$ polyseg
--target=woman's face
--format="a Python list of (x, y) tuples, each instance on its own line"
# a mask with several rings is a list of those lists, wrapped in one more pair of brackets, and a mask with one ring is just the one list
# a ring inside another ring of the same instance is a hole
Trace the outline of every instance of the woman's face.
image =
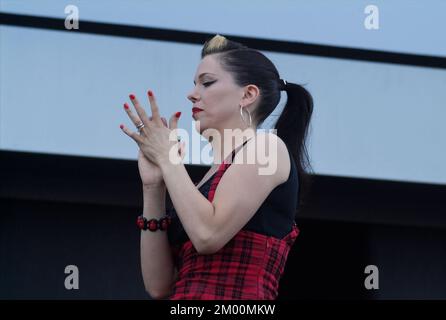
[(207, 129), (215, 129), (223, 133), (223, 129), (233, 129), (240, 128), (245, 129), (241, 120), (239, 106), (244, 96), (244, 88), (236, 85), (230, 73), (222, 69), (215, 55), (208, 55), (203, 58), (198, 66), (194, 81), (195, 86), (187, 98), (193, 103), (192, 107), (199, 108), (203, 110), (195, 113), (193, 109), (193, 117), (196, 121), (195, 126), (197, 131), (201, 134)]

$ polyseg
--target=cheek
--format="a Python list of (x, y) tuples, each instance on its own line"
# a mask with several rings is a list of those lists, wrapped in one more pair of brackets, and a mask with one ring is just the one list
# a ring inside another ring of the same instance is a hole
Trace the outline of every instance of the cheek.
[(236, 97), (232, 88), (229, 88), (225, 86), (212, 86), (204, 92), (203, 91), (202, 100), (203, 105), (206, 112), (201, 116), (205, 126), (213, 126), (221, 122), (229, 119), (234, 116), (234, 114), (238, 112), (238, 101), (234, 100)]
[(232, 97), (233, 93), (229, 92), (223, 92), (219, 91), (219, 92), (208, 97), (205, 104), (207, 106), (207, 110), (209, 110), (209, 116), (215, 117), (220, 119), (229, 117), (233, 114), (234, 110), (234, 106), (236, 106), (236, 102), (234, 102)]

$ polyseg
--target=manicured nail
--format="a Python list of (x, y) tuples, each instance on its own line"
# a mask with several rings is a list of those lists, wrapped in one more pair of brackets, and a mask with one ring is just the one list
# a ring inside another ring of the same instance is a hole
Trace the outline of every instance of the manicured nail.
[(174, 115), (178, 118), (179, 118), (181, 114), (181, 112), (178, 112)]
[(122, 124), (121, 123), (120, 128), (123, 129), (124, 125)]
[(131, 94), (129, 95), (130, 99), (134, 100), (135, 99), (135, 95), (133, 94)]
[(149, 89), (148, 94), (151, 98), (153, 96), (153, 92), (150, 90)]
[(124, 107), (127, 111), (129, 108), (129, 107), (127, 103), (124, 103)]

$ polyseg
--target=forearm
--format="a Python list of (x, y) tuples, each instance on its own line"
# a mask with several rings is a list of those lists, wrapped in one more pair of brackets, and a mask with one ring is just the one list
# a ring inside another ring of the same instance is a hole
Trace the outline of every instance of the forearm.
[(199, 252), (206, 249), (207, 242), (212, 235), (212, 225), (214, 214), (214, 208), (211, 202), (203, 196), (193, 183), (188, 174), (184, 164), (174, 164), (167, 162), (160, 166), (165, 184), (169, 192), (170, 197), (175, 208), (178, 216), (185, 230), (197, 251)]
[[(169, 292), (173, 282), (174, 266), (166, 231), (158, 230), (154, 232), (146, 230), (141, 232), (140, 251), (141, 249), (141, 266), (144, 283), (147, 292), (154, 298)], [(144, 201), (143, 208), (143, 215), (149, 220), (153, 218), (158, 219), (164, 216), (166, 212), (165, 208), (166, 186), (159, 186), (157, 187), (143, 187), (143, 197)]]

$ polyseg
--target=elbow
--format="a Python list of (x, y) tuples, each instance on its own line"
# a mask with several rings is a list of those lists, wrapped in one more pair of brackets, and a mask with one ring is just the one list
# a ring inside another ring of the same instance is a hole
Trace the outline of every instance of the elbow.
[(209, 235), (210, 236), (202, 237), (201, 236), (200, 240), (196, 246), (195, 244), (195, 248), (198, 254), (203, 255), (208, 255), (213, 254), (218, 251), (216, 248), (215, 242), (213, 237)]
[(144, 280), (144, 286), (145, 290), (153, 300), (168, 299), (173, 294), (174, 290), (174, 285), (178, 278), (178, 272), (176, 266), (175, 268), (174, 266), (172, 279), (167, 282), (163, 282), (162, 284), (158, 283), (155, 286), (151, 280), (152, 284), (153, 285), (149, 285), (149, 281)]
[(196, 250), (199, 255), (207, 255), (214, 254), (216, 251), (211, 247), (205, 247), (203, 246)]
[(154, 300), (158, 300), (167, 298), (168, 297), (172, 294), (173, 290), (173, 288), (172, 287), (168, 288), (160, 288), (162, 287), (157, 288), (149, 285), (145, 283), (144, 285), (146, 293)]
[(168, 298), (172, 293), (173, 292), (167, 291), (159, 291), (151, 290), (147, 288), (146, 287), (146, 291), (150, 296), (153, 300), (159, 300)]

